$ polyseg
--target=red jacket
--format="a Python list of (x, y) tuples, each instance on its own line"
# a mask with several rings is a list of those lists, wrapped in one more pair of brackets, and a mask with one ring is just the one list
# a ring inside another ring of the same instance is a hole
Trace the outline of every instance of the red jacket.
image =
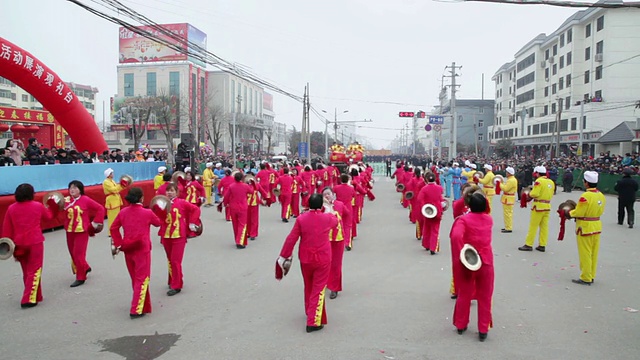
[(303, 181), (304, 181), (305, 185), (305, 191), (311, 191), (315, 188), (316, 184), (316, 174), (311, 170), (307, 171), (304, 171), (300, 176)]
[(269, 186), (268, 186), (270, 183), (269, 178), (270, 180), (270, 172), (267, 170), (259, 170), (257, 174), (256, 175), (256, 179), (260, 181), (259, 182), (265, 189), (269, 190)]
[(287, 237), (280, 252), (280, 256), (287, 258), (291, 257), (294, 247), (300, 238), (299, 253), (299, 258), (301, 263), (310, 264), (321, 264), (330, 263), (331, 259), (331, 247), (329, 239), (329, 231), (338, 225), (338, 220), (335, 215), (324, 213), (320, 210), (311, 210), (300, 215), (297, 219), (290, 233)]
[(165, 195), (166, 197), (166, 190), (167, 186), (172, 182), (164, 182), (156, 191), (156, 195)]
[(336, 195), (336, 199), (346, 205), (355, 206), (356, 191), (354, 187), (350, 185), (346, 184), (339, 184), (334, 187), (334, 191)]
[(455, 220), (450, 233), (452, 256), (453, 261), (459, 261), (460, 251), (465, 244), (469, 244), (477, 250), (484, 265), (492, 266), (494, 257), (492, 250), (492, 231), (493, 221), (490, 215), (483, 213), (470, 213), (466, 215), (459, 217)]
[(465, 214), (469, 212), (469, 208), (466, 205), (464, 201), (464, 197), (454, 201), (452, 206), (452, 210), (453, 216), (454, 219)]
[(42, 203), (34, 201), (26, 201), (24, 202), (16, 202), (9, 206), (4, 217), (2, 232), (2, 237), (10, 238), (17, 246), (33, 245), (42, 243), (45, 239), (42, 233), (41, 224), (42, 220), (53, 220), (54, 214), (51, 210), (46, 208)]
[(65, 231), (73, 233), (80, 233), (87, 232), (91, 224), (91, 219), (95, 219), (97, 223), (103, 223), (105, 216), (105, 209), (106, 208), (89, 197), (81, 195), (79, 198), (75, 199), (68, 198), (65, 203), (64, 209), (65, 217), (64, 227)]
[(443, 196), (442, 195), (442, 187), (434, 183), (429, 183), (423, 187), (418, 195), (417, 202), (418, 209), (422, 209), (424, 205), (429, 204), (434, 205), (437, 210), (437, 214), (436, 219), (441, 219), (443, 214), (442, 207)]
[(171, 212), (167, 214), (165, 221), (162, 224), (158, 233), (161, 238), (167, 238), (171, 239), (186, 238), (188, 230), (189, 224), (200, 224), (199, 220), (201, 211), (199, 207), (188, 202), (189, 201), (177, 198), (172, 200), (171, 208)]
[(292, 186), (292, 193), (301, 193), (305, 191), (305, 184), (301, 177), (300, 176), (296, 176), (292, 178), (294, 179)]
[(334, 200), (333, 206), (334, 214), (338, 217), (338, 222), (336, 226), (331, 230), (330, 235), (330, 241), (340, 241), (344, 240), (344, 223), (351, 218), (347, 214), (347, 208), (344, 203), (338, 200)]
[(266, 199), (268, 193), (260, 183), (254, 182), (253, 184), (249, 185), (251, 187), (252, 191), (251, 195), (249, 196), (248, 203), (249, 206), (255, 206), (253, 207), (259, 206), (262, 200), (260, 199)]
[[(111, 225), (110, 230), (114, 246), (120, 247), (123, 252), (132, 251), (151, 251), (150, 226), (159, 227), (163, 222), (149, 209), (145, 209), (141, 204), (132, 204), (132, 205), (122, 209)], [(124, 231), (124, 237), (120, 232), (121, 226)]]
[(186, 188), (186, 194), (184, 198), (187, 202), (194, 204), (198, 204), (200, 198), (205, 196), (205, 190), (203, 186), (199, 182), (195, 181), (191, 181), (187, 183)]
[(234, 181), (235, 181), (233, 176), (224, 176), (226, 177), (222, 178), (218, 186), (220, 194), (223, 196), (225, 196), (227, 190), (230, 184), (234, 183)]
[(280, 185), (281, 194), (285, 195), (286, 194), (291, 194), (293, 186), (294, 178), (287, 174), (276, 179), (275, 186)]
[(249, 197), (253, 193), (253, 189), (247, 184), (243, 182), (234, 181), (225, 191), (226, 193), (224, 197), (223, 202), (224, 206), (229, 206), (231, 210), (247, 211), (248, 207), (248, 203)]

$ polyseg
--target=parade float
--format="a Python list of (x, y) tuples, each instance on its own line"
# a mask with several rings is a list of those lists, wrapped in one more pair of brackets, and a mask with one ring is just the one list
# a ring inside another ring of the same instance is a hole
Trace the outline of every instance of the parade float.
[(364, 153), (365, 149), (357, 142), (352, 143), (345, 149), (344, 145), (339, 144), (335, 144), (330, 147), (331, 153), (329, 161), (331, 165), (335, 166), (339, 169), (341, 173), (345, 173), (349, 165), (354, 164), (363, 161), (364, 157)]

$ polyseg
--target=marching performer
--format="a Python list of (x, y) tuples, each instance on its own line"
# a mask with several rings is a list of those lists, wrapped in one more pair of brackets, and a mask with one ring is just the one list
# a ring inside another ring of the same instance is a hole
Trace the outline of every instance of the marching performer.
[[(461, 197), (460, 199), (454, 201), (452, 205), (452, 213), (454, 220), (460, 216), (462, 216), (470, 212), (469, 208), (466, 202), (469, 199), (465, 199), (465, 197)], [(453, 273), (450, 288), (451, 299), (456, 299), (458, 291), (457, 290), (455, 282), (454, 284)], [(476, 186), (465, 182), (462, 186), (462, 192), (464, 193), (466, 188), (474, 186), (478, 189), (480, 189)], [(468, 191), (474, 191), (473, 189)]]
[(272, 198), (273, 194), (271, 192), (270, 177), (270, 173), (267, 169), (265, 161), (259, 165), (260, 170), (257, 172), (256, 177), (258, 183), (267, 191), (267, 196), (266, 198), (267, 202), (268, 207), (273, 203)]
[[(150, 226), (158, 227), (163, 223), (152, 211), (143, 207), (143, 193), (140, 188), (132, 187), (125, 198), (131, 205), (123, 209), (116, 218), (110, 228), (115, 249), (114, 255), (120, 251), (124, 252), (126, 265), (132, 282), (133, 294), (130, 310), (130, 319), (137, 319), (152, 311), (149, 286), (151, 271), (151, 253), (152, 243), (150, 237)], [(121, 227), (124, 234), (119, 233)]]
[(244, 176), (244, 180), (251, 188), (252, 192), (248, 200), (248, 205), (247, 226), (248, 236), (250, 240), (255, 240), (259, 233), (259, 208), (260, 204), (267, 205), (267, 190), (263, 188), (261, 184), (255, 180), (255, 178), (251, 175), (248, 174)]
[(204, 171), (202, 176), (203, 180), (203, 186), (205, 190), (206, 198), (206, 202), (204, 206), (207, 207), (211, 207), (213, 199), (212, 198), (213, 188), (214, 182), (217, 178), (212, 169), (213, 167), (213, 162), (208, 162)]
[[(404, 168), (401, 162), (397, 162), (396, 165), (396, 169), (392, 175), (391, 174), (391, 178), (396, 180), (395, 186), (397, 187), (401, 182), (404, 178)], [(404, 193), (401, 194), (400, 203), (402, 204), (404, 200)]]
[(289, 174), (289, 169), (285, 167), (283, 170), (283, 175), (277, 178), (275, 182), (276, 186), (280, 186), (280, 194), (278, 200), (281, 204), (281, 218), (283, 222), (288, 222), (291, 215), (291, 210), (292, 192), (294, 184), (295, 179)]
[(124, 188), (122, 184), (117, 184), (113, 179), (114, 169), (109, 168), (104, 171), (105, 180), (103, 182), (103, 189), (105, 196), (105, 207), (107, 211), (108, 224), (109, 228), (109, 237), (110, 235), (110, 228), (115, 218), (118, 214), (123, 204), (122, 199), (120, 193)]
[(14, 195), (16, 202), (9, 206), (3, 220), (2, 237), (11, 239), (15, 245), (13, 256), (22, 266), (24, 289), (21, 301), (21, 308), (30, 308), (35, 306), (43, 300), (41, 285), (44, 251), (44, 238), (40, 224), (43, 220), (48, 221), (53, 219), (57, 214), (59, 206), (52, 197), (47, 202), (48, 209), (41, 203), (33, 201), (35, 192), (32, 185), (23, 183), (16, 188)]
[[(216, 162), (215, 168), (213, 172), (216, 178), (221, 180), (226, 176), (225, 172), (222, 168), (222, 164), (218, 162), (217, 164)], [(218, 204), (221, 202), (220, 197), (219, 184), (215, 186), (216, 179), (214, 179), (214, 184), (213, 191), (215, 195), (215, 203)]]
[(596, 274), (599, 249), (600, 237), (602, 230), (602, 223), (600, 218), (605, 209), (606, 201), (605, 196), (596, 188), (598, 183), (598, 173), (594, 171), (586, 171), (584, 174), (584, 185), (586, 190), (581, 196), (575, 208), (569, 212), (568, 217), (576, 219), (576, 232), (581, 274), (579, 279), (573, 279), (572, 282), (583, 285), (589, 285), (593, 284)]
[(316, 169), (315, 173), (316, 177), (316, 191), (317, 193), (321, 193), (324, 186), (328, 186), (328, 175), (327, 171), (322, 163), (317, 163), (316, 165)]
[(409, 200), (406, 199), (406, 192), (407, 194), (409, 184), (412, 180), (414, 175), (413, 172), (413, 167), (411, 167), (407, 165), (405, 165), (403, 173), (403, 177), (400, 183), (404, 185), (404, 189), (402, 192), (402, 204), (404, 208), (408, 208), (409, 206)]
[(463, 172), (462, 170), (462, 176), (466, 177), (466, 182), (472, 183), (475, 182), (474, 177), (477, 171), (476, 170), (477, 166), (476, 165), (469, 162), (469, 163), (465, 165), (467, 166)]
[(239, 249), (244, 249), (247, 245), (247, 226), (248, 204), (248, 196), (252, 194), (252, 190), (250, 186), (243, 182), (243, 174), (237, 170), (232, 178), (234, 182), (228, 186), (225, 192), (223, 200), (223, 205), (228, 208), (232, 223), (236, 247)]
[(165, 221), (161, 226), (159, 232), (161, 243), (164, 247), (168, 263), (168, 284), (170, 289), (167, 293), (168, 297), (180, 293), (183, 286), (183, 281), (182, 262), (187, 241), (187, 231), (196, 232), (197, 226), (200, 222), (200, 208), (193, 204), (178, 197), (178, 187), (174, 184), (170, 184), (166, 190), (167, 196), (171, 201), (171, 207), (170, 212), (166, 214)]
[(546, 177), (547, 169), (543, 166), (537, 166), (534, 170), (534, 176), (537, 177), (531, 191), (528, 196), (534, 203), (532, 207), (529, 228), (526, 238), (525, 244), (517, 249), (521, 251), (532, 251), (536, 234), (539, 228), (539, 246), (535, 249), (541, 252), (545, 252), (548, 239), (548, 228), (549, 216), (551, 208), (551, 200), (553, 196), (555, 186), (554, 182)]
[(305, 190), (305, 184), (301, 177), (298, 175), (298, 171), (294, 166), (291, 170), (291, 175), (293, 179), (292, 190), (291, 210), (293, 218), (297, 218), (300, 214), (300, 205), (301, 195)]
[(186, 182), (184, 191), (187, 192), (185, 196), (180, 198), (184, 199), (188, 202), (197, 206), (202, 205), (205, 201), (205, 190), (203, 186), (195, 179), (195, 174), (191, 171), (186, 172)]
[(343, 257), (345, 249), (344, 242), (345, 237), (343, 220), (346, 207), (341, 201), (336, 200), (336, 196), (332, 189), (327, 187), (323, 190), (324, 212), (334, 214), (338, 219), (337, 225), (330, 231), (329, 238), (331, 245), (331, 261), (330, 272), (327, 287), (330, 291), (330, 299), (334, 299), (338, 296), (338, 292), (342, 291), (342, 267)]
[(309, 199), (310, 211), (301, 214), (297, 219), (281, 250), (279, 260), (291, 259), (295, 245), (300, 239), (299, 258), (304, 284), (304, 294), (305, 310), (307, 318), (305, 331), (310, 332), (321, 330), (327, 322), (327, 318), (324, 304), (325, 296), (325, 291), (330, 275), (332, 250), (329, 238), (329, 232), (338, 225), (338, 218), (332, 214), (322, 213), (323, 199), (321, 194), (312, 194)]
[[(226, 169), (225, 172), (225, 176), (220, 182), (218, 186), (220, 194), (221, 194), (223, 198), (226, 196), (226, 193), (230, 185), (234, 182), (234, 177), (230, 175), (232, 173), (230, 169)], [(224, 212), (226, 221), (231, 221), (231, 214), (229, 208), (230, 207), (225, 207)]]
[(482, 178), (478, 179), (478, 183), (483, 187), (483, 191), (488, 201), (490, 206), (489, 213), (490, 213), (492, 205), (492, 199), (495, 194), (494, 180), (495, 176), (493, 172), (493, 167), (489, 164), (485, 164), (484, 167), (486, 171), (485, 175)]
[[(492, 243), (492, 232), (493, 220), (488, 213), (488, 201), (481, 192), (468, 192), (469, 196), (467, 203), (472, 213), (456, 218), (450, 234), (451, 239), (452, 265), (456, 287), (458, 292), (453, 317), (453, 324), (457, 330), (458, 334), (462, 334), (468, 329), (471, 301), (475, 294), (478, 306), (478, 328), (480, 341), (484, 341), (487, 337), (488, 331), (492, 325), (492, 297), (494, 286), (494, 273)], [(466, 244), (475, 248), (481, 262), (480, 268), (475, 271), (470, 270), (462, 263), (460, 254)]]
[(461, 195), (461, 191), (462, 181), (461, 182), (462, 171), (459, 166), (458, 162), (453, 162), (452, 166), (449, 170), (449, 174), (451, 175), (452, 179), (452, 188), (454, 197), (454, 201), (460, 199)]
[(76, 275), (76, 279), (69, 287), (76, 287), (84, 284), (87, 278), (87, 273), (91, 272), (91, 268), (87, 262), (86, 255), (89, 237), (102, 230), (105, 214), (105, 208), (89, 197), (84, 195), (84, 184), (78, 180), (74, 180), (69, 183), (68, 188), (70, 196), (66, 200), (64, 205), (65, 219), (64, 228), (66, 232), (67, 244), (68, 250), (71, 257), (71, 265), (73, 273)]
[(271, 204), (274, 204), (277, 200), (275, 194), (274, 196), (273, 191), (276, 187), (276, 181), (278, 177), (278, 172), (274, 169), (273, 169), (269, 163), (266, 163), (266, 168), (269, 173), (269, 179), (271, 199)]
[(310, 165), (306, 164), (304, 170), (300, 176), (304, 184), (304, 190), (301, 195), (301, 204), (304, 209), (309, 209), (308, 199), (309, 201), (309, 196), (315, 192), (316, 182), (316, 176)]
[(410, 200), (410, 221), (416, 225), (416, 239), (422, 239), (422, 219), (421, 209), (418, 205), (418, 195), (426, 183), (419, 168), (416, 168), (414, 172), (415, 176), (412, 181), (413, 196)]
[(165, 182), (164, 180), (164, 176), (166, 173), (167, 169), (165, 166), (162, 166), (158, 167), (158, 173), (154, 178), (154, 190), (156, 190)]
[(513, 209), (515, 202), (515, 197), (518, 186), (518, 181), (514, 175), (516, 170), (512, 167), (507, 167), (506, 169), (507, 179), (505, 183), (500, 186), (502, 191), (501, 202), (503, 206), (504, 228), (500, 231), (503, 233), (512, 233), (513, 217)]
[(436, 179), (435, 173), (427, 172), (425, 176), (427, 183), (421, 190), (418, 196), (417, 204), (421, 210), (427, 204), (435, 206), (437, 213), (435, 217), (430, 219), (422, 216), (422, 246), (434, 256), (439, 250), (439, 231), (443, 213), (443, 208), (442, 204), (443, 200), (443, 188), (435, 183)]
[(445, 190), (445, 197), (450, 198), (451, 196), (452, 183), (453, 177), (451, 173), (450, 172), (451, 167), (449, 166), (453, 165), (449, 163), (444, 166), (444, 167), (440, 169), (440, 173), (442, 181), (442, 184)]
[(157, 189), (156, 190), (155, 194), (158, 195), (166, 195), (166, 187), (170, 184), (172, 179), (172, 175), (167, 173), (166, 172), (163, 176), (163, 184)]
[(342, 227), (344, 240), (344, 246), (347, 251), (351, 251), (353, 237), (352, 232), (352, 228), (354, 225), (353, 212), (354, 214), (356, 192), (355, 188), (349, 184), (349, 175), (343, 173), (340, 177), (340, 184), (335, 186), (333, 190), (335, 191), (336, 199), (344, 205), (344, 209), (342, 213)]

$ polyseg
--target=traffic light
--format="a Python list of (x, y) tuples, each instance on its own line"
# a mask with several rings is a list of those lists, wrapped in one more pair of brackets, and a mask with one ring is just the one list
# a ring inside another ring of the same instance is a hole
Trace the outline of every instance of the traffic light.
[(426, 113), (424, 111), (420, 111), (417, 113), (417, 117), (420, 118), (424, 118), (426, 117)]
[(399, 117), (412, 117), (410, 118), (414, 117), (415, 113), (413, 112), (400, 112), (399, 115)]

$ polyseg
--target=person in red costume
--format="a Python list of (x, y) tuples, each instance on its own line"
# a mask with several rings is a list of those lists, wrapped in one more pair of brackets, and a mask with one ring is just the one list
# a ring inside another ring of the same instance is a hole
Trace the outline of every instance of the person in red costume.
[(421, 210), (427, 203), (436, 207), (437, 215), (433, 218), (422, 217), (422, 228), (423, 230), (422, 245), (426, 250), (431, 252), (431, 255), (435, 255), (439, 250), (439, 230), (443, 212), (442, 201), (444, 201), (442, 187), (435, 183), (436, 175), (431, 172), (426, 172), (425, 177), (427, 184), (421, 190), (418, 196), (417, 204)]
[(344, 243), (345, 248), (347, 251), (351, 251), (353, 238), (351, 229), (353, 225), (353, 211), (355, 203), (356, 190), (349, 183), (350, 176), (346, 174), (342, 174), (340, 178), (340, 184), (335, 186), (334, 190), (337, 200), (343, 203), (344, 207), (342, 215), (342, 219)]
[[(248, 183), (252, 190), (252, 192), (248, 200), (248, 205), (247, 226), (248, 236), (250, 240), (255, 240), (259, 233), (259, 204), (266, 204), (268, 200), (267, 196), (268, 192), (262, 187), (261, 183), (252, 178)], [(245, 175), (245, 179), (247, 179), (247, 175)]]
[(422, 239), (422, 218), (421, 209), (418, 205), (417, 196), (426, 183), (422, 175), (421, 169), (417, 168), (414, 171), (414, 178), (412, 179), (410, 187), (411, 187), (414, 195), (410, 202), (410, 208), (409, 219), (412, 223), (416, 224), (416, 239)]
[(301, 201), (303, 209), (309, 209), (308, 199), (309, 201), (309, 196), (315, 192), (316, 182), (316, 176), (310, 165), (305, 165), (304, 172), (299, 176), (303, 179), (305, 189), (301, 195)]
[[(468, 192), (468, 205), (471, 211), (470, 213), (457, 218), (454, 222), (450, 235), (451, 239), (452, 263), (454, 278), (458, 291), (453, 317), (453, 324), (460, 335), (468, 329), (471, 301), (474, 295), (477, 299), (479, 340), (484, 341), (492, 324), (492, 297), (494, 286), (494, 275), (492, 243), (492, 231), (493, 221), (491, 216), (487, 213), (488, 203), (484, 195), (480, 192)], [(471, 271), (464, 266), (460, 259), (460, 253), (465, 243), (475, 247), (483, 265), (476, 271)]]
[(411, 183), (414, 175), (413, 172), (413, 168), (408, 166), (409, 165), (405, 165), (404, 170), (402, 174), (402, 178), (399, 182), (405, 186), (405, 187), (403, 191), (402, 192), (402, 204), (404, 208), (408, 208), (410, 203), (406, 198), (406, 194), (409, 189)]
[(166, 197), (166, 187), (170, 184), (172, 179), (172, 175), (168, 173), (166, 173), (163, 175), (163, 179), (164, 183), (158, 187), (155, 194), (158, 195), (165, 195)]
[(357, 224), (359, 224), (362, 212), (361, 206), (360, 205), (364, 203), (364, 196), (367, 192), (365, 188), (362, 186), (359, 175), (359, 171), (355, 165), (351, 170), (351, 184), (354, 188), (356, 192), (355, 201), (353, 208), (352, 215), (352, 225), (351, 229), (352, 233), (352, 239), (355, 239), (357, 236)]
[[(143, 192), (140, 188), (132, 187), (125, 198), (131, 205), (122, 209), (110, 227), (114, 246), (113, 253), (114, 257), (120, 251), (124, 252), (126, 265), (131, 278), (133, 290), (133, 296), (130, 309), (130, 319), (139, 318), (152, 311), (149, 289), (151, 270), (151, 251), (152, 245), (150, 237), (150, 226), (159, 227), (162, 223), (161, 219), (151, 210), (143, 208)], [(122, 227), (124, 235), (119, 232)]]
[(161, 239), (161, 243), (164, 247), (168, 263), (168, 284), (170, 289), (167, 293), (168, 297), (180, 293), (183, 286), (183, 281), (182, 262), (187, 241), (187, 231), (195, 232), (200, 221), (200, 207), (178, 197), (178, 187), (174, 184), (170, 184), (166, 190), (167, 196), (171, 201), (171, 205), (170, 212), (167, 213), (158, 234)]
[(338, 224), (331, 230), (330, 235), (331, 248), (332, 254), (330, 272), (327, 287), (330, 291), (330, 299), (334, 299), (338, 296), (338, 292), (342, 291), (342, 269), (343, 257), (345, 249), (344, 242), (345, 238), (343, 218), (346, 211), (346, 206), (340, 201), (336, 199), (336, 195), (331, 188), (327, 187), (322, 192), (324, 204), (324, 212), (334, 214), (338, 219)]
[(291, 175), (294, 180), (292, 186), (292, 191), (291, 210), (293, 218), (297, 218), (300, 214), (300, 196), (305, 190), (305, 184), (301, 177), (298, 174), (298, 170), (295, 168), (291, 168)]
[(69, 287), (76, 287), (84, 284), (87, 278), (87, 273), (91, 272), (91, 268), (87, 262), (86, 255), (89, 237), (102, 230), (105, 214), (105, 208), (101, 205), (84, 194), (84, 184), (78, 180), (74, 180), (69, 183), (68, 188), (70, 196), (66, 199), (64, 207), (65, 218), (64, 227), (66, 234), (68, 250), (71, 257), (71, 262), (72, 272), (76, 275), (76, 279)]
[[(232, 173), (230, 169), (226, 169), (225, 171), (225, 175), (221, 180), (218, 186), (219, 190), (220, 193), (222, 197), (225, 197), (230, 184), (231, 185), (234, 181), (234, 177), (230, 175), (232, 174)], [(231, 221), (231, 215), (230, 211), (228, 207), (225, 207), (225, 217), (226, 221)]]
[(3, 220), (2, 236), (11, 239), (15, 245), (13, 256), (22, 266), (24, 289), (21, 304), (21, 308), (30, 308), (35, 306), (43, 300), (41, 282), (44, 253), (44, 238), (40, 224), (44, 220), (51, 220), (57, 215), (58, 207), (53, 198), (47, 201), (48, 209), (41, 203), (33, 201), (35, 191), (32, 185), (23, 183), (16, 188), (14, 195), (16, 202), (9, 206)]
[(201, 206), (206, 201), (205, 191), (204, 187), (199, 182), (195, 180), (195, 174), (191, 171), (187, 172), (186, 173), (185, 195), (183, 198), (188, 202), (197, 206)]
[(272, 166), (268, 163), (267, 162), (266, 167), (266, 168), (269, 173), (269, 181), (270, 187), (269, 191), (271, 195), (271, 204), (273, 204), (276, 202), (276, 198), (273, 192), (276, 186), (276, 181), (278, 177), (279, 176), (277, 171), (271, 167)]
[(244, 175), (240, 172), (236, 172), (233, 176), (234, 182), (229, 185), (224, 196), (223, 205), (228, 208), (231, 218), (236, 246), (238, 249), (242, 249), (246, 248), (248, 235), (247, 228), (248, 202), (248, 197), (252, 194), (253, 190), (250, 186), (243, 182)]
[(276, 186), (280, 186), (280, 194), (278, 200), (281, 204), (281, 218), (283, 222), (288, 222), (291, 215), (291, 209), (292, 193), (293, 189), (294, 179), (289, 173), (289, 169), (285, 167), (283, 170), (283, 175), (276, 179)]
[(316, 164), (315, 177), (315, 192), (317, 193), (321, 193), (324, 187), (326, 171), (323, 164), (322, 163), (318, 163)]
[(306, 319), (306, 332), (320, 331), (328, 321), (324, 304), (326, 287), (329, 279), (332, 255), (329, 234), (338, 224), (338, 220), (335, 215), (322, 212), (323, 199), (321, 194), (312, 194), (309, 200), (310, 211), (301, 214), (297, 219), (281, 250), (279, 260), (291, 259), (295, 245), (300, 240), (298, 252), (304, 284), (304, 298)]
[[(464, 195), (457, 200), (454, 201), (452, 205), (452, 213), (454, 220), (460, 216), (464, 215), (470, 212), (468, 207)], [(456, 299), (458, 291), (455, 283), (453, 279), (453, 268), (452, 271), (452, 277), (450, 289), (451, 299)], [(464, 183), (461, 187), (461, 193), (465, 195), (465, 189), (473, 185), (469, 183)], [(475, 188), (480, 191), (480, 188), (476, 186)], [(475, 299), (475, 297), (472, 298)]]

